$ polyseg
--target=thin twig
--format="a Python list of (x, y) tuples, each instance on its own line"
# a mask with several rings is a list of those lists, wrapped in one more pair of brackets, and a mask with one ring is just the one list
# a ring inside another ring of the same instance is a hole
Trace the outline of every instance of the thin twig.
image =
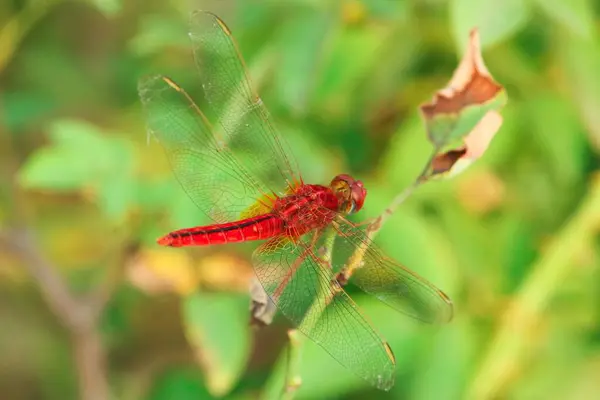
[(410, 185), (397, 195), (383, 212), (367, 229), (368, 233), (369, 239), (373, 239), (382, 227), (384, 223), (388, 220), (400, 205), (409, 198), (420, 185), (428, 181), (431, 176), (431, 168), (434, 160), (439, 151), (438, 147), (435, 147), (420, 174), (416, 178), (411, 185)]

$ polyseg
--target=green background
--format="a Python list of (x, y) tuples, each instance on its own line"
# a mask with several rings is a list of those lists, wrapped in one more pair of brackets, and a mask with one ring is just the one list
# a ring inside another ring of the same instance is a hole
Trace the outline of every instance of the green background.
[(600, 249), (596, 239), (600, 223), (600, 185), (595, 173), (600, 142), (600, 3), (596, 0), (459, 0), (237, 1), (13, 0), (0, 3), (0, 391), (6, 399), (95, 399), (110, 395), (119, 399), (277, 398), (283, 384), (288, 326), (282, 318), (258, 333), (248, 328), (248, 279), (253, 275), (248, 257), (256, 244), (187, 250), (170, 250), (157, 247), (154, 239), (168, 231), (206, 222), (175, 181), (158, 143), (147, 138), (136, 88), (138, 79), (148, 73), (165, 73), (193, 93), (199, 90), (186, 30), (189, 11), (199, 8), (214, 11), (228, 23), (238, 41), (254, 80), (281, 133), (290, 142), (306, 182), (325, 183), (342, 171), (362, 179), (370, 192), (360, 218), (375, 217), (417, 176), (431, 149), (417, 108), (450, 80), (473, 26), (480, 26), (484, 60), (495, 79), (506, 88), (509, 100), (502, 112), (505, 122), (484, 157), (456, 178), (426, 183), (395, 213), (376, 240), (386, 252), (441, 287), (455, 302), (455, 318), (450, 325), (435, 327), (420, 325), (355, 290), (352, 296), (391, 345), (398, 359), (396, 385), (389, 393), (377, 392), (350, 374), (310, 341), (301, 346), (298, 370), (303, 382), (296, 398), (509, 399), (591, 399), (600, 394)]

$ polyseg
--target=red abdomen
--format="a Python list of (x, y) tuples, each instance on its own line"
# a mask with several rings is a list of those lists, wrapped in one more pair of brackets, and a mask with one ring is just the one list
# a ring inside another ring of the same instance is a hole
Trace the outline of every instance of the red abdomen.
[(218, 224), (192, 228), (188, 228), (175, 231), (168, 234), (158, 240), (158, 244), (165, 246), (177, 247), (188, 246), (198, 246), (222, 244), (268, 239), (279, 234), (283, 231), (283, 222), (281, 218), (274, 214), (266, 214), (230, 223)]

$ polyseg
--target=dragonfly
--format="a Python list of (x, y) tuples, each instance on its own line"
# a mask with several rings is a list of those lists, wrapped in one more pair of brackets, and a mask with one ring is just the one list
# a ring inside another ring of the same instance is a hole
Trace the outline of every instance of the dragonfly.
[[(347, 293), (346, 284), (353, 284), (397, 311), (428, 323), (446, 323), (453, 318), (453, 305), (448, 296), (428, 281), (384, 254), (361, 227), (348, 219), (349, 215), (360, 212), (368, 192), (362, 182), (348, 174), (338, 174), (327, 184), (305, 184), (289, 145), (273, 125), (269, 112), (254, 88), (238, 46), (229, 29), (219, 17), (207, 11), (196, 11), (191, 14), (189, 33), (205, 99), (205, 108), (201, 109), (188, 93), (170, 78), (162, 75), (153, 75), (140, 80), (138, 90), (145, 113), (148, 130), (164, 148), (174, 174), (189, 197), (210, 220), (212, 224), (175, 230), (158, 239), (158, 245), (174, 247), (211, 246), (252, 241), (261, 242), (252, 255), (252, 262), (257, 279), (279, 311), (310, 339), (319, 345), (341, 364), (379, 389), (388, 390), (393, 386), (396, 362), (392, 349)], [(361, 254), (359, 262), (352, 261), (355, 254)]]

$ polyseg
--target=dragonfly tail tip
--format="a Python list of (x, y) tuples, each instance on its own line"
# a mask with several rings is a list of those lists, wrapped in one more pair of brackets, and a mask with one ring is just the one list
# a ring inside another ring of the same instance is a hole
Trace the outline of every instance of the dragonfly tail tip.
[(167, 235), (157, 239), (157, 244), (161, 245), (162, 246), (172, 246), (173, 242), (173, 237), (172, 239), (171, 235)]

